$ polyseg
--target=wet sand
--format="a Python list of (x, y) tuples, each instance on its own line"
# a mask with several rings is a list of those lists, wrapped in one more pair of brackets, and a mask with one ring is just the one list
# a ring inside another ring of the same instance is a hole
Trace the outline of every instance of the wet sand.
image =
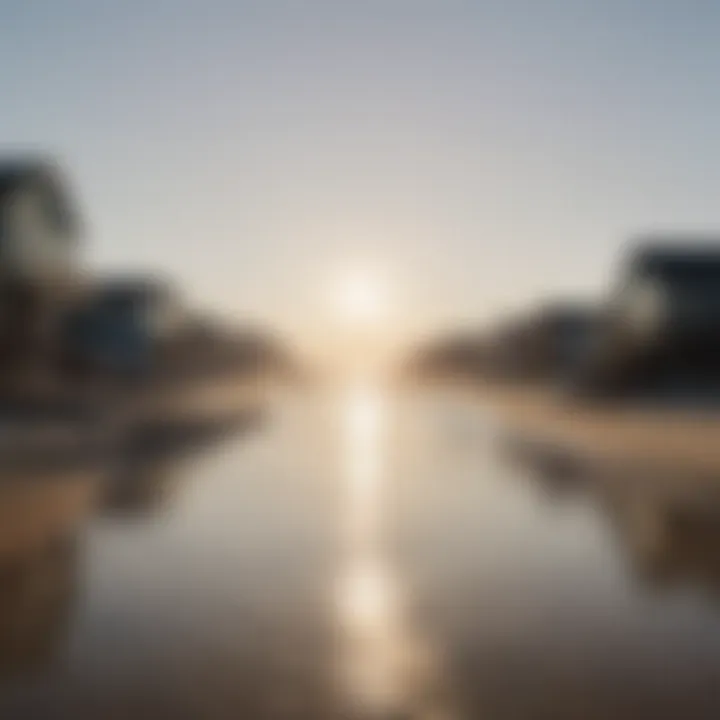
[(502, 425), (515, 434), (539, 444), (545, 444), (604, 470), (617, 469), (720, 478), (720, 410), (638, 406), (628, 404), (575, 401), (560, 398), (548, 390), (529, 387), (514, 387), (488, 383), (473, 385), (472, 391), (483, 402)]

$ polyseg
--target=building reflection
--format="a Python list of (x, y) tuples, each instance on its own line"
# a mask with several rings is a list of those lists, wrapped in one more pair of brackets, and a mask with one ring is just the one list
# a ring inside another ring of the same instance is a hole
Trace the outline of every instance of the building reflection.
[(54, 539), (50, 544), (28, 555), (20, 557), (0, 567), (0, 681), (40, 672), (48, 668), (65, 649), (77, 589), (79, 544), (77, 537), (68, 536)]
[(22, 477), (4, 478), (0, 484), (0, 680), (41, 671), (49, 666), (64, 648), (77, 584), (77, 572), (81, 529), (93, 508), (101, 480), (99, 473), (87, 471), (83, 473), (67, 474), (59, 473), (50, 477)]
[(192, 461), (227, 440), (256, 429), (266, 419), (261, 411), (254, 409), (220, 420), (212, 421), (184, 422), (172, 432), (164, 433), (127, 449), (110, 478), (103, 500), (103, 512), (108, 515), (127, 516), (152, 514), (168, 508), (183, 485), (184, 470)]
[(46, 476), (18, 474), (8, 478), (0, 478), (0, 567), (15, 563), (18, 558), (26, 557), (52, 543), (56, 538), (73, 535), (95, 508), (102, 484), (102, 471), (98, 468), (74, 472), (61, 472)]
[(102, 510), (105, 515), (126, 517), (148, 515), (168, 507), (180, 488), (180, 483), (182, 460), (165, 458), (137, 458), (130, 464), (124, 464), (121, 470), (112, 478), (103, 501)]
[(614, 493), (603, 498), (603, 506), (634, 572), (648, 585), (656, 589), (684, 586), (695, 587), (720, 600), (720, 505), (716, 499), (701, 491), (693, 498), (673, 499), (648, 491), (639, 493)]
[(586, 474), (569, 475), (564, 472), (549, 472), (547, 463), (524, 456), (533, 478), (546, 496), (555, 501), (574, 499), (591, 501), (607, 522), (633, 575), (647, 587), (657, 591), (681, 587), (692, 587), (720, 600), (720, 497), (716, 489), (718, 478), (697, 478), (678, 475)]
[(4, 469), (0, 476), (0, 683), (32, 678), (51, 669), (66, 653), (73, 612), (76, 603), (81, 560), (83, 556), (85, 531), (90, 520), (101, 512), (148, 513), (163, 507), (174, 497), (180, 486), (181, 466), (202, 452), (215, 447), (224, 440), (255, 428), (260, 418), (246, 415), (221, 422), (205, 423), (192, 429), (188, 426), (182, 436), (123, 457), (123, 476), (109, 477), (105, 463), (97, 462), (50, 467), (34, 472)]

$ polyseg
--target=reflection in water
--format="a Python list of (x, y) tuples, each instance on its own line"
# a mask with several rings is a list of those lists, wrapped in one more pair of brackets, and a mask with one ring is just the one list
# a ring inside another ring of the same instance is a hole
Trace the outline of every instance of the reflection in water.
[(164, 459), (160, 460), (150, 459), (148, 460), (139, 460), (124, 468), (122, 473), (115, 477), (109, 487), (103, 503), (103, 509), (108, 515), (125, 517), (134, 516), (145, 516), (166, 508), (179, 489), (179, 461)]
[(167, 509), (179, 490), (184, 476), (182, 469), (204, 452), (217, 447), (222, 442), (254, 428), (263, 418), (254, 410), (241, 413), (234, 417), (211, 421), (203, 420), (193, 423), (185, 422), (172, 434), (168, 433), (158, 440), (133, 447), (126, 453), (109, 482), (103, 500), (103, 509), (107, 514), (123, 516), (145, 515)]
[(0, 680), (43, 670), (51, 664), (65, 644), (77, 583), (78, 541), (72, 537), (57, 538), (43, 549), (5, 564), (0, 569)]
[(353, 712), (374, 717), (393, 717), (411, 713), (412, 717), (438, 717), (437, 699), (433, 695), (435, 670), (429, 649), (410, 625), (407, 604), (401, 582), (384, 546), (384, 517), (388, 479), (385, 465), (391, 409), (387, 399), (378, 388), (357, 386), (349, 390), (342, 399), (343, 477), (346, 488), (343, 523), (345, 541), (342, 571), (337, 594), (337, 605), (341, 634), (341, 691), (351, 704)]
[(58, 472), (48, 477), (26, 476), (22, 475), (0, 479), (0, 566), (14, 563), (17, 559), (43, 548), (57, 537), (73, 534), (92, 511), (97, 497), (101, 482), (100, 471), (92, 469), (85, 471)]
[(178, 466), (241, 429), (252, 427), (249, 416), (219, 423), (206, 423), (186, 430), (181, 437), (123, 458), (122, 473), (110, 478), (101, 463), (90, 462), (85, 469), (57, 466), (42, 473), (5, 473), (0, 480), (0, 682), (24, 680), (52, 670), (61, 657), (67, 660), (71, 617), (75, 608), (79, 558), (84, 556), (86, 528), (99, 510), (130, 514), (163, 508), (178, 488)]
[(64, 647), (76, 586), (76, 571), (80, 530), (94, 508), (102, 480), (101, 469), (91, 462), (84, 468), (77, 463), (48, 467), (44, 472), (28, 473), (4, 473), (0, 481), (0, 680), (46, 669)]
[(78, 534), (94, 505), (101, 478), (96, 470), (59, 472), (44, 476), (25, 476), (5, 477), (0, 484), (0, 680), (45, 669), (63, 647), (75, 592), (78, 551)]
[(711, 597), (720, 598), (720, 507), (701, 492), (691, 504), (646, 491), (639, 493), (628, 491), (603, 498), (602, 506), (606, 512), (634, 572), (646, 585), (656, 590), (682, 585), (696, 587)]
[(369, 553), (380, 538), (384, 472), (383, 462), (389, 410), (386, 400), (376, 387), (354, 387), (342, 397), (343, 471), (347, 494), (345, 509), (345, 527), (349, 549), (354, 552)]
[[(621, 482), (563, 474), (560, 484), (545, 472), (548, 497), (527, 479), (526, 467), (507, 463), (484, 428), (484, 414), (458, 402), (462, 426), (474, 434), (471, 453), (439, 433), (435, 399), (386, 395), (377, 388), (355, 387), (333, 404), (296, 402), (255, 442), (240, 442), (195, 467), (167, 512), (141, 523), (88, 521), (88, 494), (71, 480), (0, 485), (0, 718), (192, 717), (305, 718), (503, 718), (509, 720), (557, 720), (561, 718), (720, 718), (720, 640), (717, 603), (698, 602), (698, 592), (654, 592), (669, 585), (715, 592), (720, 578), (720, 506), (681, 480), (628, 478)], [(78, 558), (82, 558), (82, 594), (66, 637)], [(82, 527), (86, 545), (70, 542)]]
[(652, 477), (598, 475), (571, 480), (564, 476), (548, 472), (543, 456), (534, 455), (525, 457), (538, 484), (549, 497), (557, 500), (559, 487), (566, 491), (575, 491), (575, 496), (592, 502), (607, 521), (634, 577), (647, 587), (657, 591), (681, 585), (693, 586), (716, 598), (720, 596), (720, 509), (714, 479), (705, 484), (693, 485), (692, 478), (656, 476)]

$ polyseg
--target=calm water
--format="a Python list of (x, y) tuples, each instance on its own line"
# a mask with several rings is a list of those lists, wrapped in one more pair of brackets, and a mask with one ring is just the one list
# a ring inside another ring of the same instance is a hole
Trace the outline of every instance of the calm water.
[[(0, 718), (499, 718), (717, 718), (720, 714), (720, 515), (706, 502), (679, 511), (668, 501), (618, 486), (611, 494), (599, 483), (545, 479), (501, 450), (496, 431), (481, 407), (456, 395), (391, 395), (371, 386), (356, 386), (320, 396), (283, 398), (263, 425), (195, 453), (135, 464), (105, 500), (86, 492), (97, 482), (75, 478), (59, 488), (38, 484), (30, 498), (0, 491), (6, 517), (0, 536)], [(63, 538), (28, 551), (28, 533), (45, 527)]]

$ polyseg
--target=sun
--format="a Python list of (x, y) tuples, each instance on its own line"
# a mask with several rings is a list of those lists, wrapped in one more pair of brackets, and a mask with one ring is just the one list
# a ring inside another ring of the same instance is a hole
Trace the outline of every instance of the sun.
[(348, 325), (363, 326), (379, 324), (386, 319), (389, 312), (389, 302), (388, 289), (380, 273), (364, 267), (348, 268), (336, 278), (331, 295), (332, 309), (337, 318)]

